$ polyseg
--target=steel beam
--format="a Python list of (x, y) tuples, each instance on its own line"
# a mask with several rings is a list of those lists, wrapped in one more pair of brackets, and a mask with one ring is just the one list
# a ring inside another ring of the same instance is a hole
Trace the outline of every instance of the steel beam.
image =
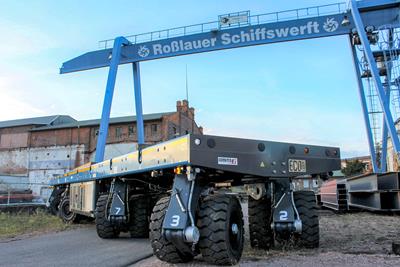
[(140, 71), (139, 62), (135, 62), (133, 64), (132, 62), (133, 73), (134, 85), (135, 101), (136, 115), (137, 133), (138, 143), (138, 147), (140, 150), (143, 146), (145, 142), (144, 131), (143, 113), (142, 106), (141, 85), (140, 78)]
[(377, 89), (378, 96), (384, 115), (385, 121), (395, 150), (398, 156), (400, 152), (400, 143), (394, 123), (388, 100), (387, 99), (382, 83), (380, 79), (379, 73), (376, 62), (371, 49), (367, 35), (365, 31), (365, 27), (362, 21), (360, 13), (357, 7), (357, 0), (351, 0), (350, 4), (351, 6), (351, 11), (355, 25), (363, 46), (365, 55), (369, 64), (374, 82)]
[[(387, 151), (388, 133), (388, 129), (383, 119), (382, 145), (381, 162), (381, 172), (384, 173), (387, 171)], [(387, 63), (386, 68), (387, 69), (386, 82), (385, 90), (386, 90), (387, 101), (390, 102), (391, 84), (392, 76), (391, 78), (392, 64), (392, 59), (389, 51), (389, 61), (386, 51), (382, 54), (384, 55), (385, 63)], [(390, 51), (393, 47), (393, 29), (388, 29), (388, 35), (389, 45), (388, 50)]]
[(361, 74), (359, 66), (359, 62), (356, 51), (355, 46), (352, 45), (350, 38), (349, 37), (350, 48), (351, 46), (354, 67), (356, 74), (357, 78), (358, 90), (362, 108), (365, 127), (366, 132), (368, 141), (369, 148), (371, 156), (371, 160), (374, 173), (375, 172), (379, 172), (379, 169), (377, 165), (376, 151), (375, 150), (373, 137), (372, 130), (368, 113), (368, 109), (367, 104), (364, 88), (361, 78)]
[(107, 57), (111, 58), (107, 82), (102, 111), (99, 133), (98, 132), (96, 151), (95, 162), (103, 161), (104, 158), (105, 148), (107, 138), (109, 122), (111, 108), (116, 78), (119, 62), (120, 64), (121, 50), (122, 46), (130, 43), (123, 37), (117, 37), (114, 42), (112, 53)]
[[(382, 141), (382, 145), (381, 149), (382, 149), (381, 153), (380, 166), (380, 173), (385, 173), (387, 170), (387, 154), (388, 134), (388, 129), (384, 119), (383, 117)], [(386, 93), (386, 97), (388, 102), (390, 101), (390, 85), (388, 85), (385, 89)], [(390, 77), (389, 73), (388, 76), (389, 77)]]
[[(277, 19), (263, 23), (265, 19), (270, 18), (272, 14), (262, 14), (250, 17), (258, 23), (249, 25), (224, 29), (218, 29), (217, 22), (211, 22), (143, 34), (138, 37), (150, 36), (148, 40), (139, 43), (137, 38), (132, 39), (132, 45), (123, 48), (124, 57), (119, 64), (124, 64), (142, 61), (199, 53), (257, 45), (324, 37), (350, 34), (354, 27), (350, 13), (340, 9), (330, 14), (319, 13), (321, 7), (310, 7), (299, 11), (312, 10), (317, 11), (314, 17), (294, 15), (293, 19), (279, 18), (279, 14), (289, 13), (283, 12), (275, 13)], [(362, 19), (370, 25), (378, 28), (384, 25), (391, 24), (396, 26), (400, 25), (398, 11), (400, 0), (369, 0), (367, 1), (357, 1), (356, 7), (360, 8)], [(67, 73), (109, 66), (108, 54), (112, 51), (106, 47), (105, 49), (89, 52), (65, 62), (60, 69), (60, 73)], [(177, 29), (183, 30), (184, 34), (173, 37), (172, 33)], [(341, 23), (346, 16), (351, 22), (345, 25)], [(185, 30), (196, 31), (191, 35)], [(158, 34), (159, 38), (152, 38)], [(292, 14), (297, 10), (291, 10)]]

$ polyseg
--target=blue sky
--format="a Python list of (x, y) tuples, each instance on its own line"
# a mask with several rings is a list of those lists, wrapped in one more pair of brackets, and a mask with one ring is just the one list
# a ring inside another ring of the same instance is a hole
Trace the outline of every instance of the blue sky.
[[(271, 140), (341, 146), (343, 157), (368, 154), (367, 143), (347, 36), (259, 46), (145, 62), (141, 64), (143, 102), (145, 113), (169, 111), (174, 110), (176, 100), (185, 98), (185, 65), (189, 70), (190, 104), (197, 109), (196, 120), (206, 129), (204, 133)], [(59, 68), (63, 62), (86, 52), (98, 49), (98, 41), (122, 35), (127, 35), (216, 20), (219, 14), (247, 10), (255, 14), (333, 3), (334, 1), (315, 0), (289, 1), (228, 1), (224, 0), (182, 1), (46, 1), (0, 0), (0, 52), (0, 120), (56, 114), (68, 114), (77, 119), (92, 119), (100, 116), (108, 69), (100, 69), (64, 75), (58, 75)], [(121, 116), (134, 114), (133, 84), (130, 65), (120, 66), (112, 110), (112, 116)]]

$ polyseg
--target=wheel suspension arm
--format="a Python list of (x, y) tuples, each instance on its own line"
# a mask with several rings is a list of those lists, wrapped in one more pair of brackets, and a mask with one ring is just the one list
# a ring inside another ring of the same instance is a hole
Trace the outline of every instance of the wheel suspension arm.
[(294, 202), (293, 190), (289, 179), (285, 179), (285, 181), (275, 182), (275, 189), (274, 196), (279, 200), (273, 208), (273, 217), (272, 228), (277, 232), (293, 232), (300, 233), (302, 230), (302, 223)]
[(194, 174), (192, 173), (189, 167), (187, 174), (179, 174), (175, 175), (171, 198), (163, 224), (163, 231), (166, 239), (171, 241), (177, 248), (183, 252), (191, 251), (192, 249), (190, 245), (193, 245), (197, 243), (199, 239), (199, 232), (195, 224), (194, 213), (193, 211), (196, 210), (198, 200), (200, 196), (201, 188), (198, 183)]
[(126, 206), (127, 184), (121, 180), (119, 179), (114, 179), (111, 185), (110, 190), (110, 195), (109, 199), (111, 199), (111, 205), (110, 210), (108, 215), (108, 219), (113, 222), (118, 223), (122, 223), (127, 221), (126, 210), (127, 210)]

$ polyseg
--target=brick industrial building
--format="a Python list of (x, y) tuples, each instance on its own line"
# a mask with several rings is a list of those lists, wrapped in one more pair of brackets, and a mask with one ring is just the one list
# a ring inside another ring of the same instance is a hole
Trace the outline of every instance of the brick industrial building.
[[(0, 182), (19, 182), (38, 183), (31, 187), (36, 194), (45, 195), (48, 190), (40, 184), (46, 184), (50, 178), (64, 173), (71, 169), (90, 161), (93, 161), (94, 157), (100, 120), (94, 120), (78, 121), (69, 116), (57, 115), (52, 116), (6, 121), (0, 122)], [(146, 143), (151, 144), (163, 141), (189, 133), (202, 133), (202, 127), (199, 127), (195, 121), (195, 110), (189, 106), (187, 100), (177, 101), (176, 111), (144, 115), (145, 137)], [(106, 159), (133, 151), (136, 147), (137, 141), (135, 116), (127, 116), (125, 117), (111, 118), (108, 133), (105, 155)]]

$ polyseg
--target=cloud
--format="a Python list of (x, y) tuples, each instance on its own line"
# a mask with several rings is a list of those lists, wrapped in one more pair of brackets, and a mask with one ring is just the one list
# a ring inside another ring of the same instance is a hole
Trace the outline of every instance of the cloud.
[(25, 102), (8, 95), (0, 89), (1, 100), (0, 109), (0, 121), (7, 120), (23, 118), (27, 118), (26, 114), (30, 114), (29, 117), (44, 116), (46, 112), (29, 104)]
[(276, 141), (280, 142), (299, 143), (326, 146), (335, 146), (340, 147), (342, 153), (342, 157), (348, 157), (365, 155), (369, 154), (364, 128), (361, 115), (350, 113), (340, 110), (320, 110), (309, 107), (303, 107), (299, 110), (286, 109), (277, 107), (274, 113), (270, 114), (267, 112), (252, 116), (248, 114), (232, 111), (228, 114), (224, 112), (207, 112), (198, 115), (203, 121), (207, 121), (204, 125), (205, 134), (212, 134), (235, 137)]
[(35, 106), (32, 99), (26, 96), (33, 90), (37, 90), (37, 88), (34, 84), (34, 77), (37, 72), (30, 73), (27, 69), (15, 72), (7, 69), (0, 66), (0, 120), (7, 120), (39, 116), (43, 116), (47, 114), (45, 111)]
[(2, 19), (0, 19), (0, 31), (2, 36), (0, 44), (1, 58), (14, 58), (18, 56), (24, 56), (39, 53), (47, 49), (55, 47), (55, 41), (49, 36), (39, 29), (26, 25), (20, 25), (10, 21)]

